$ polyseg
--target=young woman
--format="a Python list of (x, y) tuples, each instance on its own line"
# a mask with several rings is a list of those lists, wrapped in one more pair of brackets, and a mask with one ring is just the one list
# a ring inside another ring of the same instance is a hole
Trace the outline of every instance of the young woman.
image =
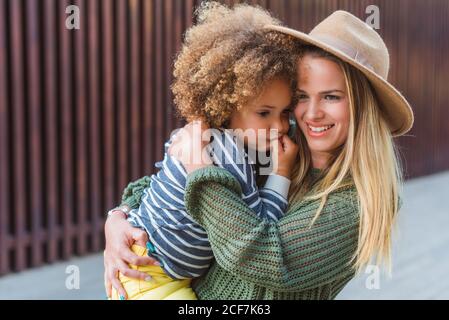
[[(238, 181), (224, 169), (207, 165), (193, 166), (183, 162), (188, 174), (184, 201), (188, 212), (207, 232), (215, 260), (207, 274), (191, 285), (199, 299), (333, 299), (356, 273), (375, 258), (375, 263), (389, 262), (391, 250), (391, 232), (399, 207), (399, 189), (401, 182), (401, 173), (395, 153), (393, 138), (408, 131), (413, 124), (413, 114), (407, 102), (399, 92), (387, 82), (389, 59), (387, 48), (377, 33), (360, 20), (347, 12), (337, 11), (323, 21), (308, 35), (288, 28), (271, 25), (266, 28), (291, 35), (304, 44), (298, 66), (298, 103), (294, 112), (298, 125), (299, 155), (289, 194), (289, 209), (278, 222), (264, 220), (254, 214), (241, 198), (241, 189)], [(106, 221), (105, 277), (107, 292), (113, 286), (125, 294), (117, 280), (118, 271), (143, 280), (144, 275), (126, 268), (127, 263), (148, 264), (150, 259), (137, 259), (129, 252), (129, 246), (143, 234), (129, 226), (120, 210), (116, 210)], [(142, 192), (148, 186), (148, 179), (144, 178), (132, 184), (125, 190), (123, 201), (131, 207), (138, 206)], [(184, 151), (191, 152), (188, 142)]]

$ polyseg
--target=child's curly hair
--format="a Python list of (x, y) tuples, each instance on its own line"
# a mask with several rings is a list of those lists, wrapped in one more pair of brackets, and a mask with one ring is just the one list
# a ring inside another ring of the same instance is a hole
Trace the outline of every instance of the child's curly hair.
[(234, 110), (238, 110), (252, 99), (259, 95), (268, 82), (276, 78), (286, 79), (294, 91), (296, 77), (297, 43), (293, 37), (264, 29), (265, 24), (281, 25), (279, 21), (262, 8), (243, 4), (236, 5), (231, 9), (216, 2), (203, 2), (196, 13), (198, 22), (186, 32), (184, 44), (180, 53), (175, 61), (173, 91), (175, 103), (179, 114), (188, 121), (199, 119), (203, 120), (211, 127), (218, 127), (225, 126)]

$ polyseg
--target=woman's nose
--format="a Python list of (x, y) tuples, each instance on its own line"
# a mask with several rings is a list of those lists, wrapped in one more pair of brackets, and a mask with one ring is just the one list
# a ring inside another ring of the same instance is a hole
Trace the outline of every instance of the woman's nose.
[(310, 120), (313, 120), (320, 119), (324, 117), (324, 113), (319, 104), (319, 102), (312, 99), (308, 105), (305, 113), (305, 117)]

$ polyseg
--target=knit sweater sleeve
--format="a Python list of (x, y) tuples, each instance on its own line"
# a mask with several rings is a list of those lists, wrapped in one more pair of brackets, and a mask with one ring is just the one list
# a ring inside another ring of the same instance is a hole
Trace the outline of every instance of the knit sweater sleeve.
[(208, 167), (194, 172), (187, 177), (185, 200), (187, 210), (206, 230), (217, 262), (221, 267), (243, 280), (278, 291), (300, 291), (310, 289), (346, 278), (353, 273), (351, 262), (357, 246), (358, 232), (358, 208), (355, 189), (351, 187), (331, 194), (321, 214), (312, 227), (309, 227), (321, 201), (298, 201), (292, 204), (285, 216), (278, 222), (264, 220), (254, 214), (240, 198), (240, 187), (236, 179), (221, 168)]
[(145, 189), (149, 187), (151, 180), (149, 176), (145, 176), (141, 178), (128, 184), (123, 193), (122, 198), (122, 204), (127, 204), (133, 209), (138, 209), (141, 202), (141, 198), (144, 193)]

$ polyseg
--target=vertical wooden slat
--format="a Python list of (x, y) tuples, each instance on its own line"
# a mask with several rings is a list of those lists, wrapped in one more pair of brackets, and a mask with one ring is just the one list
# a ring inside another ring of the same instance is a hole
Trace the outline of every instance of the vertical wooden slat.
[[(143, 135), (144, 151), (143, 174), (150, 174), (153, 169), (154, 158), (153, 143), (156, 134), (153, 129), (154, 123), (154, 63), (154, 36), (153, 1), (143, 1), (143, 49), (144, 53), (143, 64), (143, 83), (144, 87), (143, 94), (143, 123), (144, 121)], [(126, 185), (126, 181), (123, 181), (122, 187)]]
[[(269, 1), (265, 0), (253, 0), (248, 3), (250, 4), (259, 6), (263, 8), (267, 8), (267, 2)], [(295, 2), (294, 0), (293, 2)]]
[(66, 17), (65, 10), (71, 4), (71, 0), (65, 0), (60, 2), (59, 12), (57, 12), (59, 20), (58, 28), (60, 28), (60, 61), (61, 101), (60, 101), (62, 125), (61, 129), (62, 167), (62, 184), (63, 236), (63, 249), (62, 256), (65, 260), (70, 257), (73, 251), (73, 244), (71, 240), (72, 234), (72, 219), (74, 212), (74, 194), (75, 188), (74, 184), (75, 180), (73, 174), (74, 170), (73, 127), (74, 127), (73, 96), (72, 41), (73, 31), (66, 28), (65, 21)]
[(25, 216), (28, 209), (28, 204), (26, 200), (27, 191), (26, 184), (27, 179), (25, 175), (26, 171), (25, 142), (25, 104), (24, 97), (25, 89), (24, 68), (25, 64), (23, 59), (24, 55), (23, 40), (24, 35), (23, 24), (23, 7), (21, 1), (10, 1), (11, 11), (11, 45), (14, 51), (11, 56), (12, 74), (12, 80), (13, 86), (12, 90), (13, 132), (13, 159), (14, 167), (13, 171), (14, 177), (14, 187), (12, 201), (15, 205), (11, 208), (15, 222), (14, 242), (15, 252), (15, 260), (16, 270), (23, 270), (26, 264), (25, 253), (25, 239), (26, 235), (25, 224)]
[[(300, 19), (297, 18), (300, 13), (301, 13), (300, 8), (300, 2), (298, 1), (293, 1), (290, 5), (290, 7), (288, 11), (287, 9), (286, 21), (285, 19), (284, 24), (288, 24), (293, 28), (300, 28)], [(264, 8), (267, 5), (263, 5)]]
[[(435, 76), (436, 78), (436, 97), (435, 106), (438, 110), (438, 140), (436, 141), (439, 151), (434, 160), (435, 162), (435, 170), (442, 170), (439, 168), (445, 168), (449, 167), (449, 143), (447, 137), (449, 137), (449, 107), (448, 109), (449, 103), (448, 87), (449, 61), (446, 53), (449, 52), (449, 41), (438, 41), (435, 49), (438, 58), (436, 59), (435, 63), (438, 68)], [(435, 1), (436, 3), (438, 15), (436, 19), (439, 23), (439, 26), (437, 27), (435, 36), (438, 39), (444, 39), (449, 33), (449, 1)], [(442, 119), (446, 119), (445, 123), (440, 120)]]
[(42, 141), (42, 116), (44, 113), (44, 107), (41, 98), (41, 83), (40, 78), (41, 74), (40, 47), (42, 38), (39, 23), (39, 13), (40, 15), (38, 0), (26, 0), (27, 37), (26, 39), (28, 46), (27, 58), (28, 88), (29, 93), (27, 102), (29, 110), (29, 135), (31, 158), (33, 159), (29, 162), (31, 177), (31, 202), (30, 209), (31, 213), (32, 255), (32, 262), (33, 266), (39, 266), (42, 262), (42, 250), (40, 234), (41, 228), (41, 221), (43, 214), (43, 189), (44, 189), (42, 173), (43, 166), (42, 161)]
[(165, 47), (165, 51), (164, 55), (165, 59), (165, 88), (166, 86), (165, 95), (165, 124), (166, 122), (165, 133), (162, 138), (168, 138), (170, 134), (173, 129), (174, 123), (173, 101), (170, 88), (172, 81), (173, 60), (174, 56), (174, 50), (173, 39), (175, 38), (174, 33), (174, 29), (173, 27), (177, 19), (174, 16), (174, 7), (173, 0), (164, 0), (164, 8), (165, 26), (164, 35), (166, 40), (164, 41)]
[(448, 125), (439, 120), (446, 118), (446, 123), (449, 122), (449, 117), (447, 107), (449, 100), (449, 95), (447, 91), (447, 76), (449, 73), (449, 64), (447, 60), (447, 55), (441, 53), (448, 53), (449, 45), (446, 39), (449, 29), (448, 18), (449, 12), (449, 3), (446, 1), (436, 1), (432, 1), (434, 13), (434, 17), (433, 21), (434, 25), (433, 32), (434, 73), (433, 75), (435, 100), (434, 101), (435, 116), (433, 120), (435, 123), (434, 135), (433, 139), (435, 153), (432, 161), (433, 167), (432, 172), (436, 172), (446, 167), (449, 160), (449, 147), (443, 148), (441, 146), (446, 144), (449, 132)]
[(47, 226), (47, 235), (48, 261), (53, 262), (57, 260), (57, 244), (58, 240), (57, 233), (57, 216), (60, 209), (59, 184), (60, 178), (58, 168), (60, 164), (58, 143), (59, 139), (58, 124), (58, 114), (57, 93), (58, 89), (57, 76), (57, 65), (56, 30), (55, 0), (45, 0), (43, 5), (44, 9), (44, 34), (45, 42), (43, 43), (45, 54), (44, 56), (45, 88), (44, 98), (46, 110), (45, 115), (45, 143), (44, 147), (46, 160), (45, 162), (47, 175), (46, 179), (47, 183), (46, 198), (46, 206), (48, 219)]
[[(399, 42), (397, 45), (397, 53), (401, 58), (401, 64), (408, 65), (409, 63), (409, 53), (408, 55), (410, 49), (409, 44), (410, 38), (407, 36), (401, 36)], [(396, 69), (398, 84), (398, 89), (402, 92), (407, 92), (407, 80), (409, 76), (409, 68), (402, 68), (398, 65)], [(409, 150), (408, 144), (412, 141), (411, 132), (404, 137), (399, 138), (395, 139), (398, 145), (399, 153), (401, 160), (405, 159), (404, 158), (404, 153), (408, 147)], [(407, 35), (407, 31), (410, 26), (408, 9), (408, 5), (407, 7), (402, 9), (403, 17), (400, 26), (399, 34), (405, 31)], [(406, 173), (409, 172), (406, 161), (402, 161), (402, 164), (404, 168)], [(400, 7), (403, 3), (403, 1), (400, 1)], [(409, 100), (411, 103), (410, 97), (407, 97)]]
[(89, 209), (88, 202), (88, 179), (87, 172), (88, 160), (87, 158), (88, 142), (87, 138), (88, 134), (86, 84), (87, 84), (85, 68), (86, 64), (85, 54), (86, 48), (86, 32), (87, 4), (85, 0), (78, 0), (73, 3), (78, 6), (80, 10), (80, 30), (73, 31), (75, 38), (75, 51), (76, 55), (75, 66), (75, 75), (76, 79), (75, 86), (76, 90), (74, 91), (77, 97), (76, 114), (76, 188), (77, 217), (78, 215), (77, 236), (78, 252), (84, 255), (87, 251), (87, 244), (86, 244), (88, 228), (87, 217), (87, 213)]
[(166, 88), (164, 79), (166, 72), (164, 62), (164, 33), (163, 14), (164, 16), (163, 5), (163, 0), (154, 0), (155, 4), (155, 47), (159, 48), (155, 53), (155, 71), (156, 75), (155, 80), (155, 85), (154, 89), (156, 94), (155, 105), (155, 121), (154, 125), (155, 129), (155, 134), (159, 137), (155, 142), (155, 161), (159, 161), (162, 160), (163, 150), (163, 141), (165, 134), (165, 112), (166, 108), (164, 105), (165, 101), (164, 97)]
[(6, 23), (7, 13), (6, 0), (0, 0), (0, 275), (6, 274), (9, 270), (8, 257), (9, 247), (8, 242), (10, 234), (8, 229), (9, 221), (7, 212), (10, 212), (10, 199), (12, 192), (9, 187), (11, 165), (9, 155), (12, 150), (9, 150), (9, 143), (11, 138), (9, 132), (9, 113), (10, 109), (9, 104), (8, 79), (9, 67), (9, 63), (7, 55), (8, 45), (7, 36), (7, 21)]
[(102, 200), (101, 175), (102, 165), (100, 162), (100, 155), (102, 143), (101, 139), (100, 124), (102, 120), (100, 112), (99, 71), (99, 55), (100, 41), (99, 26), (100, 20), (99, 1), (94, 1), (87, 1), (88, 8), (87, 12), (88, 34), (89, 41), (88, 48), (88, 61), (87, 61), (89, 73), (87, 78), (88, 84), (89, 128), (89, 175), (90, 191), (89, 195), (91, 200), (89, 212), (93, 228), (92, 235), (92, 250), (97, 251), (101, 250), (100, 246), (103, 235), (99, 233), (103, 215)]
[[(433, 97), (428, 96), (428, 87), (422, 87), (422, 83), (427, 83), (428, 77), (428, 66), (421, 61), (428, 61), (428, 51), (420, 49), (424, 46), (428, 48), (429, 44), (426, 32), (422, 28), (421, 17), (425, 17), (428, 12), (426, 3), (418, 2), (415, 10), (411, 12), (412, 16), (410, 20), (411, 24), (411, 30), (415, 30), (415, 40), (411, 42), (409, 57), (410, 64), (414, 67), (410, 69), (411, 73), (408, 82), (411, 93), (408, 98), (416, 105), (432, 105), (429, 100)], [(429, 122), (430, 109), (420, 108), (414, 111), (417, 118), (423, 120), (417, 122), (414, 127), (414, 131), (427, 134), (418, 134), (414, 140), (414, 145), (420, 147), (418, 148), (428, 156), (431, 146), (427, 140), (429, 138), (431, 125)], [(414, 168), (410, 168), (412, 173), (417, 174), (426, 170), (426, 158), (421, 158), (421, 161), (417, 161)], [(414, 150), (409, 151), (414, 152)]]
[(277, 0), (273, 1), (273, 0), (270, 3), (270, 10), (274, 15), (277, 18), (281, 20), (284, 20), (285, 16), (285, 1), (283, 0)]
[[(402, 92), (407, 90), (406, 86), (409, 73), (409, 68), (401, 68), (399, 67), (401, 64), (408, 65), (409, 40), (409, 36), (402, 36), (406, 34), (409, 27), (409, 17), (408, 6), (404, 6), (401, 10), (401, 17), (398, 23), (396, 50), (393, 49), (397, 58), (396, 63), (392, 64), (392, 68), (396, 70), (391, 72), (392, 77), (395, 76), (396, 84), (397, 88)], [(408, 146), (404, 145), (408, 141), (403, 139), (405, 138), (401, 138), (394, 141), (399, 144), (399, 155), (402, 165), (406, 171), (407, 164), (403, 159), (404, 149)], [(384, 16), (381, 20), (381, 25), (387, 25), (387, 23)], [(401, 0), (398, 5), (401, 8), (404, 2), (405, 1)]]
[[(117, 173), (119, 180), (118, 184), (121, 189), (125, 187), (129, 181), (130, 177), (128, 166), (129, 161), (133, 157), (129, 157), (130, 151), (129, 145), (130, 146), (128, 133), (131, 125), (129, 104), (128, 99), (128, 89), (129, 85), (128, 78), (128, 47), (127, 43), (128, 35), (127, 1), (116, 1), (117, 9), (117, 15), (116, 26), (117, 30), (116, 37), (116, 61), (117, 74), (116, 78), (118, 110), (118, 118), (116, 131), (118, 131), (118, 147), (122, 152), (118, 152), (118, 171)], [(119, 198), (114, 202), (119, 202)]]
[(115, 202), (115, 189), (116, 173), (114, 173), (116, 148), (115, 149), (114, 116), (114, 93), (113, 82), (115, 75), (113, 61), (114, 52), (113, 43), (113, 2), (109, 0), (103, 0), (102, 5), (102, 16), (103, 26), (102, 43), (103, 51), (102, 69), (103, 95), (102, 99), (103, 111), (102, 121), (104, 122), (103, 141), (103, 159), (104, 177), (103, 184), (106, 191), (104, 200), (107, 207), (112, 207)]
[(142, 67), (140, 64), (140, 51), (139, 47), (141, 46), (140, 39), (140, 12), (142, 9), (139, 0), (129, 0), (128, 5), (129, 5), (130, 31), (130, 58), (131, 63), (130, 70), (130, 80), (131, 86), (130, 95), (131, 93), (130, 106), (131, 120), (129, 124), (131, 129), (130, 134), (131, 152), (134, 156), (129, 158), (131, 165), (131, 179), (134, 180), (140, 177), (142, 170), (142, 163), (140, 154), (141, 146), (142, 146), (140, 138), (141, 120), (141, 110), (140, 106), (141, 96), (140, 84), (141, 80), (140, 76)]
[[(184, 11), (189, 9), (185, 7), (185, 2), (174, 1), (174, 17), (175, 22), (174, 27), (172, 41), (172, 56), (171, 69), (175, 68), (174, 67), (173, 59), (177, 56), (177, 54), (181, 49), (183, 31), (187, 28), (187, 25), (191, 22), (187, 22), (185, 19)], [(176, 128), (181, 127), (182, 123), (181, 118), (180, 120), (175, 111), (175, 106), (173, 102), (173, 96), (171, 95), (170, 103), (173, 109), (173, 117), (171, 125), (171, 130)], [(170, 74), (172, 75), (172, 71)], [(173, 82), (173, 75), (172, 80)]]
[[(427, 3), (431, 5), (430, 15), (429, 38), (429, 57), (434, 63), (430, 64), (428, 72), (430, 75), (430, 83), (428, 84), (430, 87), (429, 93), (432, 97), (431, 105), (434, 106), (430, 115), (431, 129), (430, 137), (431, 145), (431, 155), (427, 159), (426, 167), (431, 167), (430, 171), (435, 171), (436, 161), (439, 151), (438, 142), (439, 136), (438, 136), (440, 125), (438, 120), (441, 115), (438, 103), (438, 93), (437, 95), (438, 85), (436, 82), (437, 78), (437, 74), (440, 70), (441, 66), (437, 64), (440, 55), (437, 51), (441, 39), (438, 35), (438, 31), (441, 30), (441, 20), (438, 20), (438, 11), (440, 8), (439, 3), (443, 3), (440, 1), (436, 1), (432, 0)], [(449, 124), (449, 118), (447, 122)]]
[(185, 5), (185, 14), (184, 14), (186, 22), (186, 29), (190, 27), (193, 23), (193, 14), (194, 10), (195, 2), (194, 0), (186, 0), (183, 2)]

